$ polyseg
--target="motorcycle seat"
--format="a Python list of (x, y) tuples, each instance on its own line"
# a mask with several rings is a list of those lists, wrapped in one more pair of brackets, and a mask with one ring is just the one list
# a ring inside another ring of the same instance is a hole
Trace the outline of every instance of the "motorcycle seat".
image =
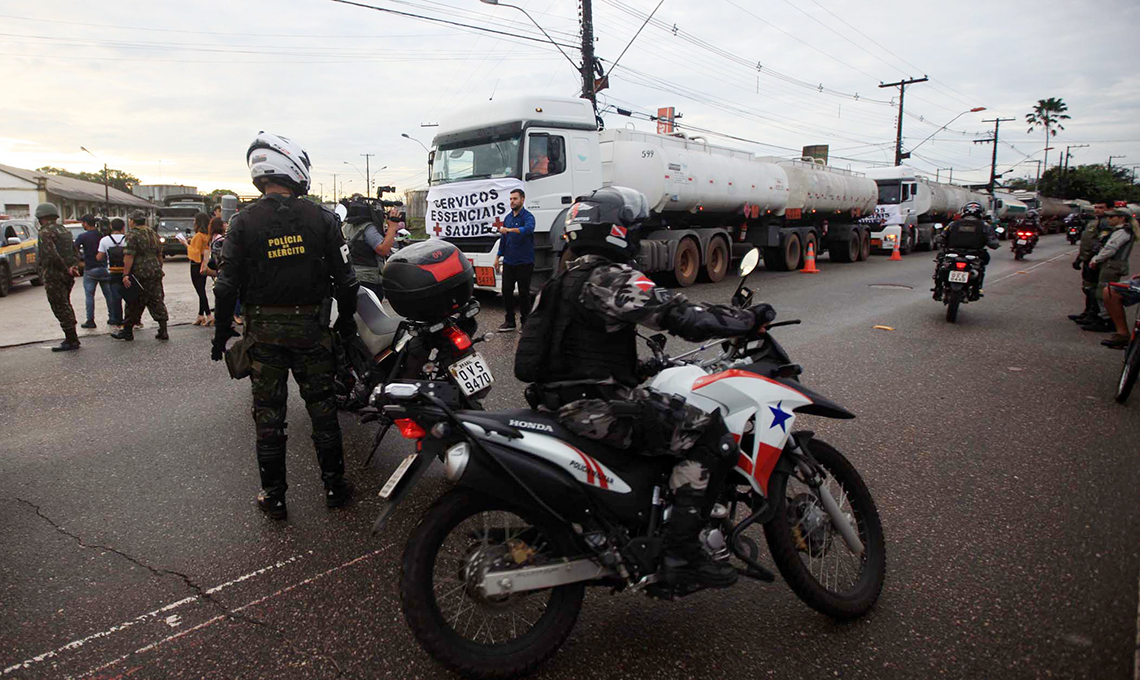
[(389, 315), (384, 309), (381, 302), (377, 297), (374, 292), (361, 286), (357, 294), (357, 313), (371, 332), (378, 336), (385, 336), (394, 334), (403, 320), (403, 318), (395, 314)]

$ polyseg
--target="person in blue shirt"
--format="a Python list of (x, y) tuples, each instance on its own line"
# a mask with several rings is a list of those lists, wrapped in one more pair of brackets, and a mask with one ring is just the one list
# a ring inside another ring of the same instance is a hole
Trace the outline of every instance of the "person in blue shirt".
[[(111, 278), (106, 264), (98, 260), (97, 256), (102, 235), (97, 228), (97, 221), (94, 215), (86, 214), (81, 219), (85, 231), (75, 239), (75, 245), (81, 251), (84, 261), (83, 283), (85, 296), (86, 320), (80, 327), (86, 329), (96, 329), (94, 317), (95, 290), (99, 287), (107, 304), (109, 317), (112, 306)], [(108, 326), (113, 319), (108, 318)]]
[(504, 220), (504, 224), (499, 230), (501, 237), (494, 265), (497, 272), (501, 270), (505, 313), (505, 321), (498, 331), (507, 332), (516, 330), (515, 319), (515, 288), (518, 287), (521, 319), (524, 325), (530, 309), (530, 285), (534, 267), (534, 240), (535, 220), (533, 215), (523, 207), (525, 192), (521, 189), (514, 189), (510, 195), (511, 211)]

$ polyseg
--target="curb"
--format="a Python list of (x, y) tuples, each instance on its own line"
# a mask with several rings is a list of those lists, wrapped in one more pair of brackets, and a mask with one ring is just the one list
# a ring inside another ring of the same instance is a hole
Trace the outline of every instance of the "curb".
[[(18, 343), (4, 345), (0, 345), (0, 350), (4, 349), (21, 347), (38, 344), (45, 342), (52, 342), (58, 339), (58, 336), (51, 338), (41, 339), (26, 341)], [(80, 336), (80, 342), (85, 338), (91, 338), (111, 335), (109, 331), (105, 333), (93, 333)], [(168, 323), (166, 327), (171, 328), (192, 325), (192, 322)]]

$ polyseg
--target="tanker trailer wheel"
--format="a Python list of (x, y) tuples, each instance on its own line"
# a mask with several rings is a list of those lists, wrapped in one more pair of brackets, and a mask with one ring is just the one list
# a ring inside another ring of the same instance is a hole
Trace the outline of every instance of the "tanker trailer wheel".
[(803, 253), (803, 249), (799, 235), (794, 233), (788, 235), (782, 248), (783, 254), (783, 271), (790, 271), (799, 269), (802, 265)]
[(696, 243), (690, 238), (684, 238), (678, 244), (674, 259), (673, 277), (677, 286), (682, 288), (691, 286), (696, 280), (701, 266), (699, 250)]
[(730, 262), (729, 249), (724, 239), (715, 237), (710, 241), (706, 259), (708, 264), (701, 269), (701, 280), (712, 283), (716, 283), (724, 279), (729, 269)]
[(915, 250), (915, 234), (913, 229), (908, 229), (900, 245), (901, 255), (908, 255)]
[(862, 240), (858, 232), (852, 232), (847, 240), (839, 240), (833, 241), (829, 248), (830, 261), (848, 263), (857, 261), (860, 259), (862, 244)]
[(869, 259), (871, 253), (870, 232), (864, 230), (860, 236), (860, 249), (859, 260), (862, 261)]

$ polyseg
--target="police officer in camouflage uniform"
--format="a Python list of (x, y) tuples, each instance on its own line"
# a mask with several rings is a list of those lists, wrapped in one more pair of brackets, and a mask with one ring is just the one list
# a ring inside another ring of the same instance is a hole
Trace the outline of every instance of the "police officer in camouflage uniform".
[(740, 453), (718, 412), (706, 413), (675, 397), (637, 386), (641, 381), (637, 356), (637, 325), (667, 331), (692, 341), (752, 334), (774, 318), (775, 312), (766, 304), (746, 310), (716, 305), (699, 305), (659, 286), (632, 265), (640, 247), (641, 224), (648, 216), (647, 202), (641, 192), (610, 186), (581, 199), (567, 210), (565, 231), (574, 261), (545, 285), (523, 330), (516, 359), (516, 376), (535, 381), (526, 394), (533, 407), (554, 411), (562, 424), (576, 434), (644, 455), (667, 455), (678, 459), (669, 481), (674, 503), (664, 542), (665, 577), (672, 583), (722, 587), (733, 585), (738, 574), (731, 566), (711, 560), (700, 544), (699, 533), (706, 526), (718, 492)]
[(310, 161), (304, 149), (287, 138), (261, 132), (248, 149), (247, 158), (253, 182), (264, 196), (233, 217), (225, 241), (216, 289), (216, 330), (211, 359), (221, 360), (232, 331), (234, 305), (240, 294), (243, 307), (245, 340), (250, 360), (257, 457), (262, 489), (257, 498), (260, 509), (275, 520), (286, 518), (286, 413), (289, 371), (293, 374), (312, 421), (314, 443), (328, 507), (341, 507), (351, 498), (352, 487), (345, 481), (342, 436), (337, 416), (334, 386), (335, 362), (324, 304), (334, 293), (338, 304), (337, 332), (348, 339), (357, 332), (353, 317), (358, 289), (336, 215), (303, 198), (310, 188)]
[[(1129, 258), (1136, 238), (1131, 222), (1131, 214), (1124, 208), (1105, 209), (1108, 233), (1101, 238), (1098, 249), (1088, 262), (1088, 268), (1097, 275), (1095, 294), (1098, 301), (1103, 301), (1104, 289), (1109, 282), (1117, 282), (1127, 277), (1129, 273)], [(1094, 319), (1081, 325), (1083, 329), (1095, 332), (1109, 332), (1115, 329), (1114, 323), (1098, 316)]]
[(51, 349), (55, 352), (70, 351), (80, 348), (80, 343), (76, 331), (76, 320), (70, 299), (75, 277), (79, 276), (79, 260), (71, 233), (57, 222), (60, 210), (52, 203), (42, 203), (37, 206), (34, 213), (39, 225), (37, 257), (44, 282), (45, 290), (51, 310), (58, 320), (66, 338), (57, 346)]
[(164, 300), (162, 256), (162, 245), (156, 232), (148, 226), (146, 214), (141, 211), (136, 211), (130, 215), (130, 229), (125, 238), (124, 267), (121, 282), (124, 289), (138, 288), (134, 299), (128, 299), (124, 323), (120, 331), (111, 334), (112, 338), (133, 342), (135, 325), (139, 324), (144, 309), (148, 310), (153, 319), (159, 324), (155, 338), (161, 340), (168, 340), (168, 313)]
[(1079, 314), (1069, 315), (1070, 319), (1079, 324), (1094, 322), (1100, 318), (1100, 311), (1096, 291), (1099, 274), (1088, 266), (1093, 256), (1099, 249), (1101, 240), (1110, 233), (1104, 213), (1104, 205), (1097, 204), (1094, 208), (1094, 215), (1087, 220), (1080, 237), (1078, 254), (1071, 266), (1082, 273), (1082, 292), (1085, 298), (1085, 310)]

